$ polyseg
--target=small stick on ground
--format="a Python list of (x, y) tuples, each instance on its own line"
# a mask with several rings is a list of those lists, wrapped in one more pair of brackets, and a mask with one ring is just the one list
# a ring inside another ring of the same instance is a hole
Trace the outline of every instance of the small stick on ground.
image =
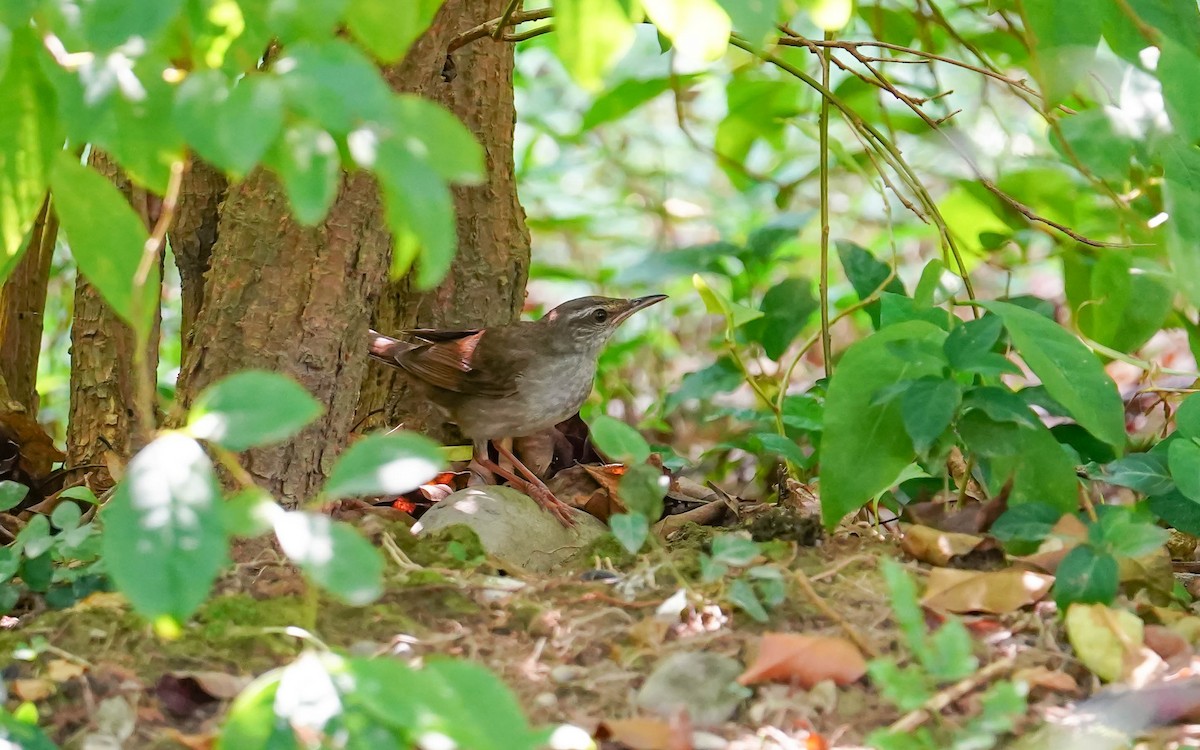
[(847, 636), (859, 649), (862, 653), (872, 658), (877, 658), (879, 653), (852, 625), (826, 602), (816, 591), (807, 575), (801, 570), (793, 570), (794, 578), (811, 603), (827, 617), (835, 622), (845, 632)]
[(988, 665), (974, 674), (935, 694), (920, 708), (905, 715), (890, 725), (889, 731), (903, 733), (912, 732), (934, 714), (939, 713), (951, 704), (984, 685), (1012, 670), (1015, 665), (1015, 658), (1010, 656), (1000, 659)]

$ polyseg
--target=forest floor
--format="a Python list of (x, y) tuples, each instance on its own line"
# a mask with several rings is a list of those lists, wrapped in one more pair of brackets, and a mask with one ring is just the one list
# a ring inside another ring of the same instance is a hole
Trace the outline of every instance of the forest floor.
[[(357, 609), (305, 591), (300, 577), (265, 549), (257, 559), (237, 566), (178, 638), (163, 640), (115, 594), (96, 593), (67, 610), (37, 612), (2, 622), (0, 652), (27, 647), (28, 661), (15, 661), (7, 669), (11, 698), (34, 702), (43, 727), (62, 745), (81, 747), (100, 733), (123, 740), (123, 747), (211, 747), (233, 696), (254, 676), (292, 661), (307, 643), (284, 630), (302, 624), (329, 647), (357, 655), (391, 654), (417, 661), (439, 654), (469, 659), (488, 666), (511, 688), (534, 725), (574, 724), (593, 734), (602, 748), (800, 748), (859, 747), (871, 731), (893, 725), (902, 733), (917, 729), (948, 737), (981, 711), (980, 694), (995, 683), (1019, 678), (1031, 686), (1030, 709), (1016, 724), (1018, 735), (1036, 724), (1048, 711), (1090, 693), (1100, 684), (1072, 655), (1051, 604), (1044, 602), (1001, 615), (971, 615), (965, 620), (980, 671), (930, 696), (926, 710), (900, 712), (862, 672), (862, 649), (909, 663), (911, 651), (881, 575), (881, 560), (901, 560), (922, 589), (923, 569), (885, 536), (865, 526), (819, 540), (766, 542), (757, 561), (784, 572), (787, 595), (761, 623), (729, 603), (734, 573), (702, 585), (699, 571), (714, 529), (687, 526), (662, 548), (633, 558), (608, 541), (579, 566), (551, 576), (517, 575), (484, 558), (470, 537), (405, 538), (405, 529), (384, 533), (391, 560), (386, 595), (370, 606)], [(789, 655), (763, 640), (766, 632), (830, 637)], [(675, 700), (691, 706), (692, 716), (709, 711), (719, 719), (703, 724), (667, 707)], [(643, 689), (650, 675), (673, 657), (675, 669), (666, 670), (654, 697)], [(768, 674), (744, 677), (739, 688), (730, 679), (756, 661)], [(935, 628), (942, 618), (927, 608), (924, 619)]]

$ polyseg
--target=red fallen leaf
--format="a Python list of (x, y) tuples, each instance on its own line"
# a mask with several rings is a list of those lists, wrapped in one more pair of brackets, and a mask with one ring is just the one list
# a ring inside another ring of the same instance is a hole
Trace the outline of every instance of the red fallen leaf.
[(411, 514), (416, 509), (417, 505), (414, 503), (402, 497), (395, 500), (390, 504), (392, 508)]
[(807, 689), (825, 680), (831, 680), (842, 686), (854, 683), (866, 674), (866, 663), (861, 653), (854, 644), (844, 638), (783, 633), (766, 633), (761, 638), (757, 658), (737, 680), (742, 686), (767, 681), (795, 683)]

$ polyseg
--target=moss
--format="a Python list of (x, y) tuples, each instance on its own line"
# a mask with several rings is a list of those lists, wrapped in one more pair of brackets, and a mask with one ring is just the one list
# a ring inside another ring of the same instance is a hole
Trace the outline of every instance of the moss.
[(802, 514), (790, 508), (777, 506), (753, 517), (747, 527), (755, 541), (762, 542), (777, 540), (794, 542), (803, 547), (812, 547), (821, 537), (823, 532), (819, 519), (814, 516)]
[(398, 545), (412, 561), (422, 566), (461, 569), (475, 569), (486, 561), (486, 553), (476, 533), (466, 525), (454, 525), (422, 537), (417, 537), (409, 533), (397, 534), (395, 537)]

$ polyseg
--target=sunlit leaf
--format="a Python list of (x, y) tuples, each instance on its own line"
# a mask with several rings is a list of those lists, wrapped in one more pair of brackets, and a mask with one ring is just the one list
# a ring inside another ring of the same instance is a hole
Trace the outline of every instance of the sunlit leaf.
[(635, 38), (634, 21), (629, 11), (629, 5), (621, 0), (556, 0), (553, 4), (555, 29), (553, 36), (559, 57), (570, 74), (579, 85), (590, 90), (599, 89), (605, 75), (627, 51)]
[(206, 388), (197, 398), (189, 414), (188, 431), (195, 437), (211, 441), (238, 452), (254, 447), (281, 441), (293, 436), (320, 414), (323, 408), (305, 389), (289, 377), (261, 370), (248, 370), (231, 375)]
[(731, 27), (730, 17), (716, 0), (641, 0), (648, 17), (671, 42), (674, 48), (687, 57), (705, 61), (711, 61), (720, 58), (727, 50)]
[(408, 2), (396, 3), (389, 0), (350, 0), (346, 15), (346, 22), (351, 33), (358, 40), (381, 62), (393, 62), (402, 58), (410, 46), (430, 24), (444, 0), (412, 0)]
[(333, 467), (322, 493), (329, 498), (381, 495), (398, 495), (413, 490), (436, 475), (445, 463), (440, 447), (427, 438), (412, 433), (396, 432), (389, 434), (377, 433), (358, 440), (343, 453)]
[(335, 521), (323, 514), (294, 511), (277, 514), (274, 520), (274, 529), (281, 549), (312, 581), (336, 597), (351, 605), (360, 606), (375, 600), (382, 592), (383, 559), (378, 549), (370, 543), (354, 528), (344, 523)]
[(650, 446), (637, 430), (622, 421), (605, 415), (601, 415), (590, 421), (590, 439), (599, 450), (611, 459), (633, 464), (646, 462), (650, 455)]
[(106, 566), (117, 587), (140, 614), (150, 620), (165, 615), (184, 621), (207, 597), (219, 571), (227, 561), (227, 543), (220, 511), (220, 492), (211, 462), (196, 441), (179, 433), (165, 433), (132, 458), (114, 494), (102, 511), (104, 529), (101, 538)]
[(174, 117), (177, 126), (200, 156), (238, 177), (243, 176), (258, 163), (281, 130), (284, 119), (284, 96), (279, 81), (272, 75), (249, 75), (233, 83), (222, 72), (212, 70), (194, 72), (178, 87)]

